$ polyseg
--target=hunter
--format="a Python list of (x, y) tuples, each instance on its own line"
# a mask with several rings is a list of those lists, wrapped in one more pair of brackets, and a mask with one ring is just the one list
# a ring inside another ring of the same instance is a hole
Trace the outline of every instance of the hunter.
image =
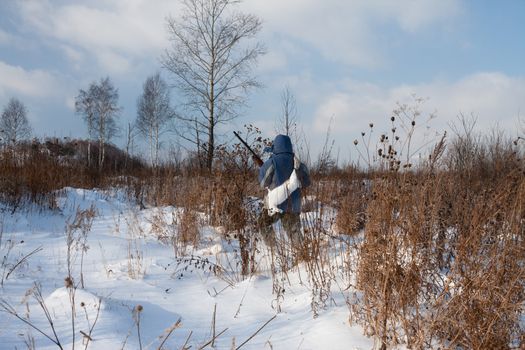
[(264, 162), (259, 171), (259, 182), (262, 188), (267, 189), (264, 204), (264, 208), (259, 219), (259, 225), (262, 237), (267, 245), (273, 249), (276, 243), (276, 240), (272, 225), (280, 219), (283, 226), (292, 244), (294, 250), (299, 249), (303, 243), (303, 236), (301, 232), (301, 222), (300, 218), (301, 208), (301, 188), (306, 188), (311, 184), (307, 167), (297, 158), (293, 151), (292, 143), (290, 137), (285, 135), (277, 135), (274, 140), (272, 145), (269, 149), (271, 156)]

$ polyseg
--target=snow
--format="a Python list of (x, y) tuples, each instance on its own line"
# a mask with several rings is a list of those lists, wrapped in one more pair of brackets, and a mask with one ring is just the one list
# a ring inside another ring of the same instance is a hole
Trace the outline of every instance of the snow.
[[(60, 194), (57, 211), (28, 207), (13, 213), (0, 206), (0, 253), (4, 258), (0, 271), (3, 284), (0, 288), (0, 301), (12, 306), (20, 317), (27, 319), (40, 330), (53, 338), (52, 328), (32, 292), (39, 287), (60, 342), (64, 349), (85, 349), (87, 339), (81, 332), (91, 336), (88, 349), (157, 349), (169, 333), (163, 349), (181, 349), (185, 343), (195, 350), (209, 342), (215, 334), (223, 332), (213, 343), (216, 349), (233, 349), (248, 340), (241, 349), (370, 349), (375, 346), (373, 340), (364, 336), (362, 328), (348, 324), (349, 312), (346, 299), (351, 291), (343, 292), (334, 284), (329, 305), (315, 317), (311, 309), (312, 291), (302, 265), (288, 272), (283, 298), (278, 300), (273, 292), (272, 275), (268, 268), (269, 252), (263, 245), (257, 258), (261, 272), (243, 280), (235, 263), (238, 259), (238, 241), (223, 239), (219, 228), (205, 226), (200, 228), (202, 237), (198, 246), (175, 250), (168, 237), (177, 231), (176, 222), (182, 208), (166, 207), (141, 210), (120, 190), (106, 191), (65, 188)], [(64, 284), (68, 273), (65, 225), (72, 222), (77, 210), (88, 210), (93, 205), (97, 213), (87, 236), (83, 267), (84, 289), (80, 284), (81, 250), (72, 249), (72, 274), (76, 288), (69, 288)], [(25, 342), (34, 337), (36, 349), (57, 349), (56, 345), (39, 332), (8, 313), (0, 311), (0, 349), (26, 348)], [(221, 274), (215, 274), (209, 269), (215, 263), (230, 267)], [(7, 273), (26, 255), (39, 248), (36, 252), (23, 261), (6, 277)], [(72, 312), (74, 312), (75, 340), (73, 345)], [(280, 312), (275, 308), (279, 300)]]

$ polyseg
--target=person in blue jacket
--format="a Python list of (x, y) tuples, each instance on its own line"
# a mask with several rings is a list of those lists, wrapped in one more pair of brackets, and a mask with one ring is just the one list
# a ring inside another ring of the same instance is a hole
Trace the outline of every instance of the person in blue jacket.
[(269, 159), (264, 162), (259, 171), (259, 182), (262, 188), (272, 190), (281, 185), (289, 179), (294, 169), (294, 167), (301, 187), (288, 194), (287, 198), (282, 203), (277, 206), (279, 210), (268, 210), (271, 208), (265, 207), (259, 219), (259, 225), (262, 236), (266, 244), (272, 248), (274, 247), (276, 242), (274, 233), (272, 228), (272, 224), (280, 219), (287, 234), (294, 247), (297, 248), (301, 246), (303, 241), (301, 231), (300, 212), (301, 214), (301, 189), (310, 185), (310, 180), (307, 167), (296, 158), (293, 149), (290, 137), (286, 135), (277, 135), (270, 150), (272, 154)]

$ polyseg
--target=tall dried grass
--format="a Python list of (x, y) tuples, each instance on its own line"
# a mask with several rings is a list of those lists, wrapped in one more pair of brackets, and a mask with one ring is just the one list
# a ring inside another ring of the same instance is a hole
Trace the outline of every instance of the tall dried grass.
[[(502, 349), (523, 347), (523, 325), (519, 322), (524, 313), (525, 291), (525, 246), (524, 223), (525, 178), (523, 172), (523, 161), (512, 147), (512, 142), (496, 132), (487, 138), (475, 137), (468, 128), (466, 133), (457, 134), (444, 153), (445, 138), (438, 144), (429, 161), (412, 170), (401, 171), (399, 167), (392, 167), (372, 179), (371, 195), (366, 207), (366, 222), (362, 243), (353, 247), (358, 250), (357, 283), (360, 301), (352, 305), (352, 318), (362, 324), (370, 335), (374, 335), (384, 349), (403, 343), (410, 348), (437, 348)], [(387, 159), (390, 164), (396, 164), (398, 160), (395, 156)]]
[[(285, 238), (271, 256), (271, 267), (278, 309), (285, 292), (289, 272), (301, 265), (308, 271), (305, 280), (312, 292), (312, 311), (315, 316), (329, 305), (334, 285), (344, 279), (344, 289), (356, 294), (349, 301), (352, 321), (361, 324), (369, 335), (373, 335), (383, 349), (404, 343), (408, 348), (485, 349), (508, 349), (524, 347), (525, 281), (525, 183), (522, 139), (513, 142), (497, 131), (484, 135), (475, 134), (472, 121), (461, 119), (451, 138), (443, 136), (429, 155), (415, 163), (414, 154), (421, 149), (414, 140), (421, 114), (416, 109), (400, 105), (390, 120), (391, 133), (379, 135), (377, 145), (372, 145), (373, 124), (358, 144), (367, 148), (361, 151), (362, 159), (371, 168), (362, 170), (355, 166), (338, 168), (329, 151), (324, 155), (330, 162), (320, 159), (319, 164), (332, 164), (312, 171), (313, 185), (305, 191), (303, 222), (304, 241), (301, 247), (292, 247)], [(54, 208), (56, 191), (66, 186), (83, 187), (121, 186), (143, 206), (172, 205), (182, 208), (182, 214), (173, 221), (174, 245), (199, 244), (201, 224), (220, 226), (224, 235), (239, 242), (238, 262), (241, 276), (257, 273), (256, 256), (259, 250), (257, 220), (260, 209), (256, 206), (263, 194), (256, 181), (257, 170), (251, 162), (249, 153), (240, 145), (220, 146), (212, 173), (200, 171), (191, 160), (164, 165), (151, 169), (115, 151), (104, 171), (89, 168), (81, 150), (83, 143), (71, 144), (59, 142), (46, 145), (36, 143), (0, 150), (0, 200), (16, 210), (27, 201)], [(266, 142), (255, 127), (247, 126), (245, 137), (260, 152)]]

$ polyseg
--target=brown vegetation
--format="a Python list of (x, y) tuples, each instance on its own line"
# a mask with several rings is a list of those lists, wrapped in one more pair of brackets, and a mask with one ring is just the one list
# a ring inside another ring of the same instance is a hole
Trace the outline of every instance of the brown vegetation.
[[(404, 156), (398, 138), (380, 139), (378, 148), (367, 152), (377, 154), (367, 172), (354, 167), (312, 173), (313, 185), (305, 193), (304, 243), (300, 251), (287, 249), (286, 242), (272, 254), (271, 260), (277, 306), (284, 296), (288, 271), (303, 263), (312, 292), (312, 309), (315, 315), (329, 304), (334, 282), (344, 280), (350, 311), (350, 321), (361, 324), (368, 334), (375, 336), (382, 349), (405, 343), (409, 348), (518, 348), (524, 346), (525, 260), (525, 182), (522, 139), (514, 143), (495, 132), (486, 137), (476, 136), (466, 121), (450, 139), (443, 137), (428, 157), (415, 166)], [(185, 208), (178, 219), (177, 242), (199, 244), (200, 217), (208, 220), (205, 224), (222, 227), (225, 238), (239, 241), (239, 265), (244, 276), (257, 272), (257, 201), (249, 198), (263, 196), (256, 182), (256, 172), (249, 155), (240, 145), (219, 147), (213, 172), (202, 172), (190, 161), (151, 168), (117, 150), (108, 150), (104, 170), (92, 169), (86, 165), (84, 141), (56, 141), (28, 144), (1, 150), (0, 199), (16, 211), (26, 200), (44, 207), (55, 208), (55, 192), (66, 186), (83, 187), (122, 187), (143, 206), (172, 205)], [(246, 136), (259, 152), (265, 142), (252, 127)]]

